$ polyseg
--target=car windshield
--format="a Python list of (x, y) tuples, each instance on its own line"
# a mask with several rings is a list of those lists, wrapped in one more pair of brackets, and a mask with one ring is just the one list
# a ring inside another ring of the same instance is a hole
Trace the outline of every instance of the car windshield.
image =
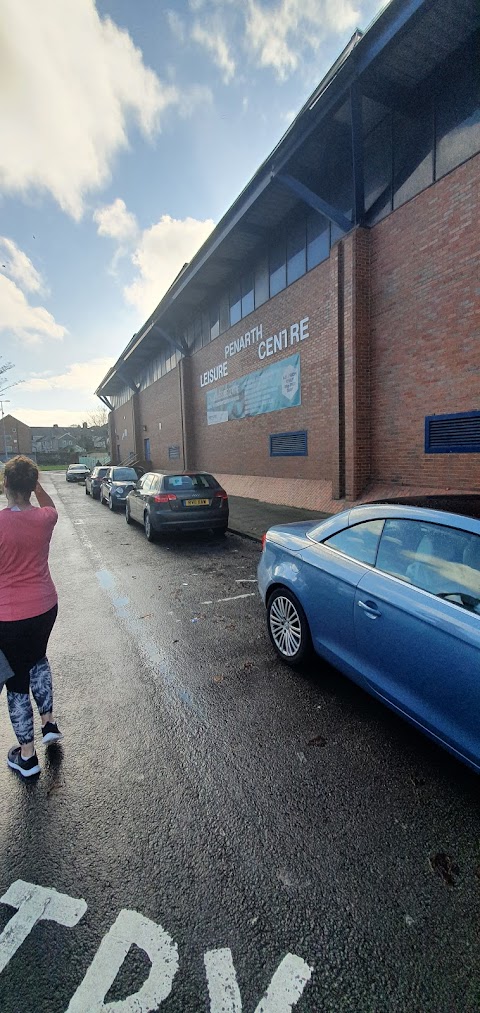
[(74, 466), (69, 466), (69, 471), (80, 471), (89, 470), (83, 465), (78, 465)]
[(92, 477), (103, 477), (107, 474), (108, 468), (96, 468), (92, 474)]
[(164, 484), (166, 490), (191, 490), (214, 489), (219, 488), (218, 482), (209, 474), (202, 473), (200, 474), (166, 476)]
[(133, 468), (115, 468), (112, 477), (113, 481), (130, 481), (137, 482), (137, 475)]

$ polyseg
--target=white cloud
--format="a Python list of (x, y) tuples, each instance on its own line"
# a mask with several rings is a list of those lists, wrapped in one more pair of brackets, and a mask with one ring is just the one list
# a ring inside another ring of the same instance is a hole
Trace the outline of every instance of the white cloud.
[(190, 260), (206, 239), (214, 227), (214, 222), (210, 220), (201, 221), (188, 217), (182, 220), (176, 220), (165, 214), (158, 222), (142, 233), (141, 241), (132, 255), (132, 261), (138, 272), (132, 283), (125, 288), (124, 293), (126, 301), (137, 308), (144, 318), (150, 315), (184, 264)]
[(165, 13), (171, 31), (175, 38), (181, 43), (185, 43), (186, 34), (184, 22), (176, 12), (172, 10), (167, 10)]
[(226, 84), (233, 78), (235, 71), (235, 62), (232, 56), (226, 40), (218, 25), (211, 21), (205, 26), (196, 21), (192, 30), (192, 39), (211, 53), (215, 64), (219, 67), (223, 74), (223, 79)]
[(246, 17), (246, 36), (247, 48), (256, 55), (261, 67), (272, 67), (279, 79), (284, 80), (299, 67), (303, 50), (308, 47), (316, 51), (329, 35), (340, 35), (349, 30), (353, 31), (360, 17), (360, 10), (353, 0), (282, 0), (274, 6), (266, 6), (256, 0), (248, 0), (248, 7)]
[(38, 392), (51, 391), (72, 391), (90, 397), (105, 375), (112, 366), (115, 360), (111, 357), (101, 357), (83, 362), (76, 362), (67, 367), (64, 373), (47, 375), (43, 372), (39, 374), (33, 374), (21, 384), (22, 391)]
[(109, 237), (120, 242), (126, 242), (134, 240), (138, 232), (138, 225), (134, 214), (127, 210), (126, 203), (120, 198), (118, 198), (109, 205), (105, 205), (99, 208), (94, 212), (93, 217), (98, 226), (98, 235)]
[(162, 83), (154, 72), (144, 65), (142, 54), (126, 31), (119, 29), (109, 18), (101, 19), (92, 0), (69, 0), (68, 4), (53, 0), (3, 0), (3, 27), (0, 67), (0, 128), (2, 139), (0, 151), (0, 188), (9, 193), (26, 193), (32, 190), (48, 191), (65, 211), (77, 219), (81, 218), (85, 194), (103, 186), (108, 180), (115, 155), (128, 145), (129, 120), (135, 120), (147, 138), (159, 130), (162, 115), (168, 107), (176, 106), (183, 100), (175, 86)]
[(56, 424), (62, 427), (68, 427), (76, 425), (81, 425), (85, 421), (89, 422), (89, 413), (98, 410), (100, 403), (97, 398), (90, 396), (90, 401), (86, 402), (84, 408), (80, 410), (74, 410), (52, 407), (48, 409), (38, 409), (20, 406), (15, 405), (11, 410), (11, 414), (25, 424), (32, 427), (41, 426), (52, 426)]
[(0, 270), (26, 291), (39, 293), (44, 291), (44, 283), (42, 277), (26, 254), (18, 248), (14, 242), (9, 238), (0, 236)]
[(66, 328), (57, 323), (51, 313), (42, 306), (31, 306), (21, 289), (9, 278), (0, 272), (0, 332), (12, 333), (26, 343), (31, 344), (37, 343), (46, 338), (59, 339), (63, 338), (66, 333)]

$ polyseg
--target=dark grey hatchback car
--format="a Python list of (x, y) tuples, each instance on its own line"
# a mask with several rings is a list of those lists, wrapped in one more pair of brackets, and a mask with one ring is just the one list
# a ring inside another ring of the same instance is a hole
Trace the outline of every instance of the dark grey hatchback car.
[(210, 529), (220, 536), (227, 531), (229, 510), (227, 493), (212, 475), (201, 472), (177, 474), (169, 474), (158, 472), (147, 472), (137, 483), (135, 488), (129, 492), (126, 501), (126, 522), (135, 521), (143, 525), (147, 539), (153, 541), (156, 535), (173, 531), (195, 531)]

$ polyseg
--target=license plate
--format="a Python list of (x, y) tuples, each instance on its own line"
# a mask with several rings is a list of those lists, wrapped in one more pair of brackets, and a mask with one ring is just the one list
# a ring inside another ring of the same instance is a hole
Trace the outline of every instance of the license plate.
[(209, 506), (209, 499), (195, 499), (193, 500), (185, 500), (185, 506), (189, 507), (204, 506)]

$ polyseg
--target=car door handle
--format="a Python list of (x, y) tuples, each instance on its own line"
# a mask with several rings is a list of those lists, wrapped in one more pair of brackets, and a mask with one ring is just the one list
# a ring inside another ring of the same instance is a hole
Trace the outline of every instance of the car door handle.
[(365, 602), (361, 600), (358, 600), (357, 605), (364, 610), (367, 616), (371, 619), (375, 619), (381, 616), (381, 612), (377, 607), (374, 602)]

